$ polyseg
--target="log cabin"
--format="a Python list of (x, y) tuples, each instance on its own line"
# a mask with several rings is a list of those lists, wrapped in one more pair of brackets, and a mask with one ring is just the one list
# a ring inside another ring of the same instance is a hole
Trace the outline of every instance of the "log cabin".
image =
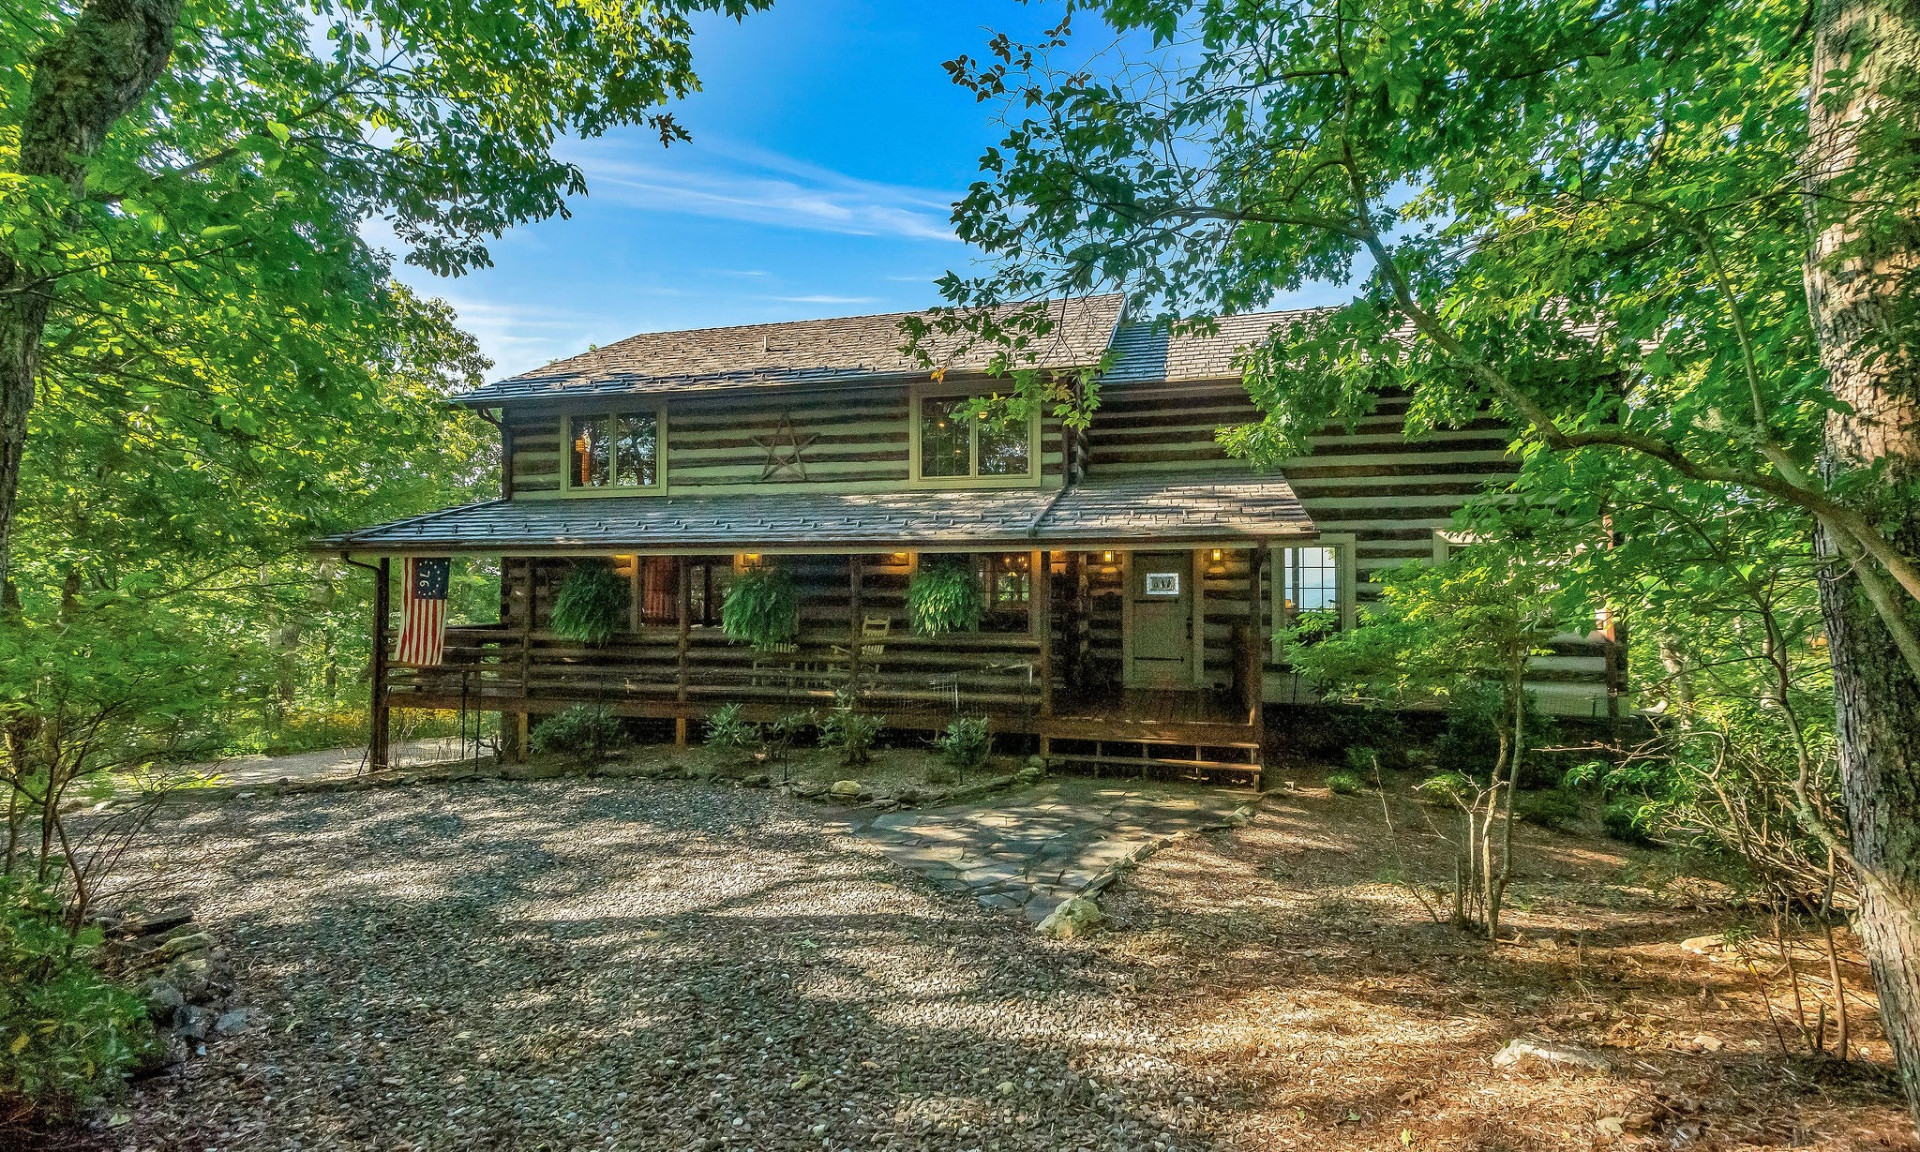
[[(374, 764), (383, 764), (390, 709), (497, 711), (507, 752), (521, 751), (529, 722), (583, 701), (672, 724), (677, 742), (729, 702), (762, 720), (852, 694), (896, 729), (938, 730), (959, 714), (987, 716), (996, 733), (1026, 736), (1053, 761), (1172, 768), (1259, 783), (1264, 749), (1284, 743), (1290, 706), (1312, 702), (1285, 667), (1277, 630), (1307, 611), (1351, 627), (1379, 572), (1409, 561), (1445, 558), (1452, 514), (1486, 485), (1513, 474), (1507, 429), (1492, 420), (1407, 441), (1404, 398), (1385, 398), (1353, 428), (1327, 428), (1306, 455), (1262, 472), (1222, 451), (1216, 430), (1258, 418), (1235, 366), (1236, 351), (1299, 314), (1282, 312), (1227, 317), (1211, 335), (1177, 335), (1127, 319), (1123, 298), (1109, 295), (1060, 303), (1055, 332), (1024, 364), (1045, 372), (1100, 368), (1100, 405), (1083, 431), (1042, 413), (1014, 423), (970, 419), (968, 401), (1007, 389), (984, 352), (958, 352), (934, 374), (903, 354), (902, 313), (638, 335), (457, 396), (500, 427), (503, 462), (500, 497), (326, 538), (316, 546), (379, 569), (372, 690)], [(394, 558), (451, 555), (497, 557), (501, 582), (498, 621), (450, 627), (441, 665), (415, 668), (394, 663), (386, 575)], [(1545, 710), (1570, 716), (1618, 715), (1626, 674), (1611, 631), (1561, 637), (1528, 677)], [(728, 640), (720, 626), (725, 590), (740, 572), (778, 566), (799, 590), (798, 634), (769, 652)], [(630, 591), (630, 612), (606, 644), (562, 640), (549, 628), (556, 592), (580, 564), (612, 565)], [(982, 599), (978, 629), (925, 638), (910, 628), (906, 597), (917, 573), (937, 566), (970, 570)]]

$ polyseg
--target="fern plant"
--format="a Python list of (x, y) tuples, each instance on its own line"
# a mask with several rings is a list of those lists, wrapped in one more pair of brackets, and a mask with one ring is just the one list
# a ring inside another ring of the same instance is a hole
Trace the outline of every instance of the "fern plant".
[(756, 652), (767, 652), (791, 641), (799, 632), (799, 596), (794, 582), (786, 572), (771, 564), (742, 571), (728, 587), (722, 605), (722, 630), (729, 639), (750, 644)]
[(584, 561), (577, 564), (563, 581), (556, 596), (550, 620), (550, 630), (559, 638), (597, 646), (605, 644), (626, 622), (630, 607), (631, 590), (606, 561)]
[(913, 630), (917, 635), (933, 637), (952, 632), (977, 631), (984, 606), (984, 595), (979, 581), (969, 564), (961, 563), (944, 563), (923, 568), (912, 577), (907, 593), (907, 604)]

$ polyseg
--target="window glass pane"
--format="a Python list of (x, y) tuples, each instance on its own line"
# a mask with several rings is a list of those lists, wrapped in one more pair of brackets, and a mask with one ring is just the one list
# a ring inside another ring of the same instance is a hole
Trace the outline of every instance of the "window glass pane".
[(1030, 555), (1022, 552), (1009, 554), (984, 554), (975, 558), (975, 571), (981, 582), (985, 609), (981, 626), (987, 631), (1024, 631), (1028, 627), (1031, 596)]
[(997, 421), (980, 422), (979, 435), (979, 474), (993, 476), (1023, 476), (1031, 473), (1030, 445), (1028, 436), (1029, 424), (1027, 420)]
[(1290, 619), (1304, 612), (1337, 611), (1339, 606), (1337, 552), (1329, 547), (1287, 548), (1282, 569), (1284, 608)]
[(573, 484), (580, 487), (604, 486), (610, 481), (610, 454), (609, 417), (588, 418), (574, 418), (571, 422), (573, 440), (570, 449), (570, 477)]
[(963, 398), (926, 398), (921, 402), (920, 439), (921, 454), (920, 469), (922, 477), (963, 477), (970, 474), (970, 426), (962, 413), (967, 401)]
[(614, 421), (618, 437), (617, 449), (618, 467), (615, 483), (619, 486), (638, 487), (652, 486), (657, 480), (657, 456), (658, 442), (656, 417), (652, 414), (618, 416)]

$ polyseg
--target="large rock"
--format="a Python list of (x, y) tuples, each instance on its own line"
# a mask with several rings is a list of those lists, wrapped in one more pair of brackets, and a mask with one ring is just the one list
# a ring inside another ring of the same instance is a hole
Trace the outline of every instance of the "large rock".
[(1610, 1062), (1596, 1053), (1572, 1046), (1539, 1039), (1517, 1038), (1511, 1041), (1492, 1057), (1492, 1062), (1495, 1068), (1509, 1068), (1531, 1063), (1560, 1067), (1605, 1071), (1611, 1067)]
[(859, 799), (862, 793), (861, 785), (853, 780), (840, 780), (833, 783), (829, 789), (829, 794), (837, 800), (850, 801)]
[(1039, 925), (1037, 930), (1043, 935), (1056, 939), (1071, 939), (1083, 936), (1104, 922), (1105, 916), (1096, 902), (1084, 897), (1074, 897), (1057, 906)]

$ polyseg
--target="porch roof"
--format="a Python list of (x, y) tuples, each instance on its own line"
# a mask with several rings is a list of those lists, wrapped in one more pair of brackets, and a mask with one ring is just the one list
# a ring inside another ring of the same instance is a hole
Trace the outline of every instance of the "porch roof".
[(1258, 476), (1214, 476), (1086, 482), (1062, 489), (895, 491), (862, 494), (805, 492), (736, 495), (497, 500), (468, 505), (316, 540), (320, 550), (381, 553), (474, 552), (505, 553), (601, 551), (672, 552), (723, 551), (883, 551), (898, 548), (994, 549), (1011, 545), (1085, 545), (1149, 543), (1224, 543), (1252, 539), (1312, 539), (1318, 532), (1284, 477), (1272, 473)]

